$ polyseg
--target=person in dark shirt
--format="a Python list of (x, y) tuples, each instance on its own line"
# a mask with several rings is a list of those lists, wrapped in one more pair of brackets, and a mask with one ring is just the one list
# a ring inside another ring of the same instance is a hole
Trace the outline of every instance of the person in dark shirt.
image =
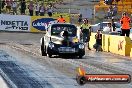
[(97, 30), (97, 34), (95, 35), (96, 43), (94, 46), (94, 47), (96, 50), (97, 51), (102, 51), (102, 35), (100, 30)]
[(82, 21), (82, 14), (80, 14), (78, 18), (78, 25), (79, 23), (79, 26)]
[(22, 0), (20, 4), (21, 6), (20, 11), (21, 9), (21, 15), (24, 15), (25, 13), (26, 8), (26, 4), (25, 0)]
[(2, 1), (2, 8), (1, 6), (2, 10), (6, 4), (5, 1)]
[(63, 45), (65, 46), (69, 45), (70, 41), (69, 40), (69, 35), (68, 31), (63, 31), (63, 34), (62, 35), (64, 39), (62, 42)]
[(116, 26), (114, 22), (114, 20), (113, 18), (111, 23), (113, 31), (115, 31), (116, 30)]

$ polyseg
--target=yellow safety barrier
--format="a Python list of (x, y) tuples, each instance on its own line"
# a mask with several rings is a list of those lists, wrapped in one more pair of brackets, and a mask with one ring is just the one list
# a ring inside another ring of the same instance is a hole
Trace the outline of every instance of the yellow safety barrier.
[(131, 41), (129, 37), (122, 36), (110, 35), (110, 38), (109, 42), (110, 40), (109, 44), (110, 43), (109, 47), (109, 51), (113, 53), (125, 56), (130, 56), (130, 52), (132, 47), (132, 45)]
[[(105, 51), (109, 52), (109, 35), (102, 34), (102, 47), (103, 51)], [(89, 46), (92, 50), (94, 43), (95, 45), (96, 41), (95, 37), (96, 33), (91, 33), (89, 45)]]
[[(109, 37), (110, 39), (109, 35), (102, 34), (102, 47), (103, 51), (109, 52)], [(95, 37), (96, 33), (91, 33), (89, 45), (89, 46), (92, 50), (94, 43), (95, 45), (96, 41)]]
[(132, 57), (132, 49), (131, 47), (130, 57)]
[(110, 39), (110, 35), (107, 35), (103, 34), (102, 39), (102, 47), (103, 51), (109, 52)]
[[(103, 34), (102, 37), (102, 47), (103, 51), (110, 52), (116, 54), (123, 55), (124, 56), (128, 56), (132, 57), (132, 43), (130, 38), (128, 37), (115, 35), (111, 35)], [(89, 45), (91, 49), (93, 49), (93, 45), (97, 42), (96, 41), (95, 37), (96, 33), (91, 33)]]
[(96, 33), (91, 33), (89, 44), (89, 46), (92, 50), (94, 43), (95, 45), (96, 41), (95, 37)]

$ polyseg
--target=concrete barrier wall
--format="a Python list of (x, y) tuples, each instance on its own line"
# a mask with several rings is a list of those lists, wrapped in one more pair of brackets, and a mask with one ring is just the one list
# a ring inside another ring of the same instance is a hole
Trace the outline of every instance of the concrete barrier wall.
[[(132, 58), (132, 43), (130, 38), (129, 37), (114, 35), (109, 35), (103, 34), (102, 39), (102, 47), (103, 51), (110, 52), (112, 53), (121, 55), (126, 56), (131, 56)], [(93, 48), (93, 44), (94, 45), (96, 41), (95, 38), (95, 34), (97, 33), (92, 33), (90, 39), (91, 37), (89, 44), (90, 44), (90, 48)]]
[(92, 50), (94, 43), (95, 45), (96, 41), (95, 37), (96, 33), (91, 33), (89, 45), (89, 46)]
[(109, 52), (110, 39), (110, 35), (107, 35), (103, 34), (102, 39), (102, 47), (103, 51)]
[(132, 56), (132, 49), (131, 47), (130, 56), (131, 58)]
[(126, 56), (130, 56), (130, 52), (132, 47), (132, 45), (131, 41), (129, 37), (122, 36), (110, 35), (110, 47), (109, 45), (110, 52), (121, 55)]

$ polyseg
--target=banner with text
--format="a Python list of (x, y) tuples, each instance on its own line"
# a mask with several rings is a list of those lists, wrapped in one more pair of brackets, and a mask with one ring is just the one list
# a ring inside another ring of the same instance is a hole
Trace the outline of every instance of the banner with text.
[(10, 15), (0, 14), (0, 30), (9, 31), (25, 31), (23, 32), (27, 31), (30, 32), (30, 28), (31, 18), (30, 16), (20, 15)]
[[(52, 18), (44, 16), (32, 16), (31, 19), (31, 30), (29, 31), (34, 32), (43, 32), (44, 30), (44, 33), (49, 24), (56, 23), (58, 18), (60, 17), (55, 16), (57, 17), (53, 16)], [(64, 17), (67, 23), (68, 22), (69, 24), (69, 17)]]

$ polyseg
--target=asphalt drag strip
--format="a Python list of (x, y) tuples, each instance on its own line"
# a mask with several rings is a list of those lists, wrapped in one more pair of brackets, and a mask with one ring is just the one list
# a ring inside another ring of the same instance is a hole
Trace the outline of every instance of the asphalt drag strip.
[[(76, 77), (76, 68), (80, 66), (83, 66), (86, 70), (88, 74), (117, 74), (126, 73), (132, 75), (132, 62), (131, 60), (127, 60), (118, 56), (106, 54), (104, 52), (86, 51), (86, 55), (81, 59), (74, 58), (69, 58), (55, 57), (51, 58), (44, 56), (43, 58), (40, 53), (40, 38), (44, 35), (42, 34), (21, 33), (1, 33), (0, 36), (0, 65), (1, 63), (0, 68), (1, 69), (0, 74), (4, 79), (6, 82), (15, 86), (18, 88), (69, 88), (132, 88), (132, 82), (128, 84), (87, 84), (82, 86), (78, 85), (75, 79)], [(16, 87), (11, 87), (14, 88)]]
[[(99, 53), (94, 53), (94, 51), (87, 51), (89, 52), (86, 52), (90, 54), (86, 54), (86, 55), (83, 59), (69, 58), (69, 59), (57, 57), (50, 58), (46, 57), (42, 57), (40, 53), (39, 52), (39, 48), (41, 47), (31, 46), (21, 46), (20, 44), (16, 44), (15, 46), (14, 44), (14, 48), (19, 49), (17, 50), (22, 49), (24, 50), (30, 54), (34, 55), (35, 56), (40, 57), (40, 58), (36, 60), (39, 61), (39, 59), (41, 63), (43, 63), (47, 62), (50, 67), (55, 69), (72, 78), (75, 80), (74, 78), (76, 77), (76, 73), (75, 71), (77, 66), (78, 68), (81, 64), (81, 66), (85, 67), (85, 68), (90, 75), (90, 73), (93, 74), (118, 74), (127, 73), (131, 74), (131, 69), (124, 69), (126, 68), (126, 67), (122, 69), (123, 66), (127, 66), (129, 68), (131, 67), (131, 61), (129, 60), (125, 60), (119, 59), (119, 62), (125, 63), (127, 62), (128, 64), (128, 61), (130, 66), (129, 66), (122, 64), (122, 65), (120, 68), (119, 65), (108, 63), (105, 62), (110, 59), (113, 60), (111, 61), (115, 60), (113, 56), (111, 55), (108, 56), (107, 54)], [(111, 84), (113, 85), (109, 84), (89, 84), (82, 87), (82, 85), (81, 88), (87, 88), (88, 85), (91, 88), (97, 88), (95, 87), (100, 88), (122, 88), (127, 87), (125, 88), (130, 88), (132, 87), (132, 83), (128, 84)], [(80, 88), (80, 86), (78, 86), (79, 88)], [(32, 48), (33, 47), (35, 48)]]
[(9, 88), (8, 84), (6, 83), (4, 79), (0, 76), (0, 88)]
[[(44, 66), (42, 66), (33, 61), (29, 61), (29, 63), (27, 59), (26, 63), (22, 63), (25, 61), (16, 60), (18, 59), (14, 57), (9, 55), (9, 54), (2, 50), (0, 50), (0, 67), (1, 71), (0, 72), (3, 77), (4, 77), (7, 82), (9, 82), (11, 88), (76, 88), (77, 85), (74, 80), (67, 77), (59, 73)], [(7, 78), (8, 76), (8, 80)]]

